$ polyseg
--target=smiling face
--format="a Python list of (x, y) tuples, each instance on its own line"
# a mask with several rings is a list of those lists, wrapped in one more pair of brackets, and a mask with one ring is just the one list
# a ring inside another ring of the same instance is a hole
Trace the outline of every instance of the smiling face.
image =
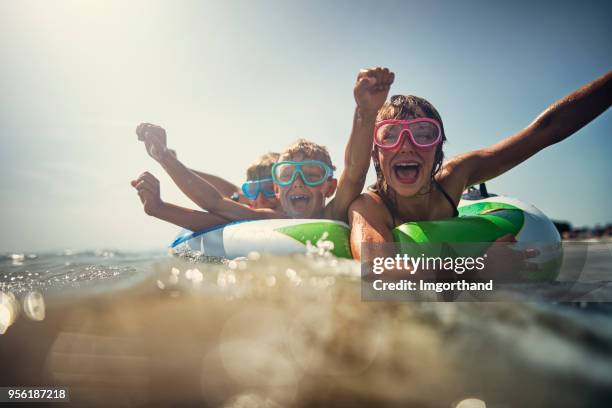
[(279, 201), (277, 197), (278, 196), (268, 197), (264, 193), (260, 193), (255, 200), (249, 200), (251, 207), (256, 209), (265, 208), (274, 209), (278, 207)]
[[(270, 179), (272, 166), (278, 159), (280, 153), (268, 152), (257, 159), (247, 168), (246, 175), (247, 182), (258, 180)], [(255, 199), (247, 199), (252, 208), (258, 209), (261, 208), (267, 208), (274, 209), (278, 207), (279, 203), (277, 196), (267, 196), (262, 192), (260, 192)], [(268, 183), (264, 183), (261, 187), (267, 190), (275, 190), (272, 181)]]
[[(432, 105), (422, 98), (411, 96), (395, 96), (379, 111), (377, 122), (393, 119), (400, 120), (411, 120), (419, 118), (427, 118), (436, 120), (440, 125), (442, 137), (440, 143), (426, 148), (415, 146), (408, 134), (404, 133), (399, 145), (391, 149), (384, 149), (377, 146), (372, 155), (375, 165), (378, 169), (379, 185), (382, 177), (388, 186), (399, 196), (410, 197), (429, 189), (432, 175), (442, 159), (442, 144), (445, 139), (442, 122), (438, 113)], [(413, 127), (412, 132), (418, 140), (420, 136), (413, 133), (418, 129)]]
[(394, 149), (380, 149), (379, 147), (375, 153), (382, 173), (389, 187), (393, 189), (398, 195), (405, 196), (413, 196), (429, 186), (432, 171), (435, 163), (436, 147), (432, 147), (425, 149), (416, 147), (408, 137), (404, 137), (402, 143)]
[[(299, 173), (297, 173), (294, 180), (289, 186), (283, 186), (275, 185), (281, 206), (288, 216), (292, 218), (322, 218), (326, 199), (330, 197), (334, 194), (337, 184), (337, 180), (330, 176), (326, 181), (317, 186), (308, 186), (304, 181)], [(319, 178), (325, 174), (323, 170), (314, 166), (306, 166), (301, 169), (306, 178), (311, 180)], [(300, 162), (307, 160), (321, 160), (321, 157), (310, 157), (300, 153), (289, 156), (284, 156), (280, 159)], [(281, 179), (290, 179), (292, 174), (279, 174)]]

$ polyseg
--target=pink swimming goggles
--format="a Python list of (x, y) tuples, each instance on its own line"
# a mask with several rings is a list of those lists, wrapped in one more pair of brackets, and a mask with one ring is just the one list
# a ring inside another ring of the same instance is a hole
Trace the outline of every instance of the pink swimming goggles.
[(441, 140), (441, 126), (436, 120), (429, 118), (419, 118), (411, 120), (384, 120), (377, 123), (374, 130), (374, 144), (383, 149), (395, 149), (403, 143), (405, 135), (408, 135), (412, 143), (415, 147), (424, 149), (436, 146)]

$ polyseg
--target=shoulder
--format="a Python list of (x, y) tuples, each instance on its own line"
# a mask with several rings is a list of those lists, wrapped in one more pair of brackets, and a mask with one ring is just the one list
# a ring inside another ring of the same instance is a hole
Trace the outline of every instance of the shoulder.
[(324, 208), (324, 218), (338, 220), (346, 222), (350, 222), (351, 212), (355, 209), (361, 208), (363, 205), (370, 206), (375, 205), (373, 201), (377, 198), (381, 199), (374, 193), (367, 192), (360, 195), (348, 202), (339, 199), (337, 194)]
[(372, 209), (379, 206), (385, 206), (380, 196), (373, 192), (367, 191), (369, 192), (362, 193), (358, 198), (353, 201), (349, 207), (349, 210), (354, 209), (368, 209), (368, 208)]
[(467, 185), (472, 173), (472, 168), (474, 165), (475, 158), (479, 152), (475, 151), (456, 156), (444, 162), (440, 171), (436, 176), (435, 179), (450, 196), (457, 202), (464, 190), (469, 186)]
[(466, 165), (470, 160), (470, 153), (467, 153), (456, 156), (444, 161), (441, 169), (436, 178), (439, 182), (444, 182), (450, 180), (459, 178), (464, 171), (465, 171)]
[(361, 248), (363, 243), (377, 243), (394, 242), (391, 231), (393, 226), (391, 217), (381, 198), (376, 194), (372, 192), (368, 192), (363, 194), (354, 201), (349, 209), (349, 220), (351, 227), (351, 234), (350, 239), (352, 252), (355, 259), (361, 259)]
[(356, 216), (369, 220), (378, 224), (392, 225), (392, 221), (391, 216), (381, 197), (376, 193), (368, 191), (368, 192), (361, 194), (349, 207), (348, 215), (349, 221), (352, 224)]

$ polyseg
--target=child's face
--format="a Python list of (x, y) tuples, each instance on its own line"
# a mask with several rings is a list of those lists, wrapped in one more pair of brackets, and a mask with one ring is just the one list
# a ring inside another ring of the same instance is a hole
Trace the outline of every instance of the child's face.
[[(298, 173), (291, 185), (284, 187), (275, 184), (275, 189), (282, 208), (289, 217), (294, 218), (318, 218), (322, 217), (326, 199), (334, 194), (336, 188), (337, 180), (331, 177), (321, 184), (317, 186), (310, 186), (306, 185)], [(302, 155), (298, 155), (289, 159), (293, 161), (316, 160), (319, 158), (306, 157)]]
[(436, 146), (424, 149), (415, 146), (409, 138), (405, 137), (400, 145), (394, 149), (378, 149), (378, 158), (383, 175), (389, 187), (393, 189), (399, 196), (410, 197), (416, 195), (429, 185), (431, 174), (435, 161)]
[(278, 200), (274, 188), (274, 184), (270, 175), (270, 167), (266, 171), (261, 171), (252, 178), (247, 177), (247, 181), (242, 186), (242, 192), (245, 198), (247, 199), (250, 206), (255, 209), (266, 208), (275, 209), (278, 205)]
[(252, 208), (258, 209), (261, 208), (268, 208), (272, 209), (276, 208), (278, 204), (278, 200), (276, 196), (274, 197), (267, 197), (262, 193), (260, 193), (255, 200), (249, 200), (251, 204)]

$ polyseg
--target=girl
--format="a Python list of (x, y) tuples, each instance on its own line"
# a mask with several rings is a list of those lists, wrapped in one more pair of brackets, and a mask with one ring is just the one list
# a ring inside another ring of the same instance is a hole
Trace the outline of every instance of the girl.
[(378, 112), (376, 123), (371, 130), (374, 135), (374, 147), (372, 157), (377, 175), (377, 180), (367, 193), (361, 195), (349, 208), (349, 221), (351, 225), (351, 248), (356, 259), (361, 259), (361, 242), (372, 243), (393, 242), (391, 230), (397, 226), (409, 221), (435, 220), (458, 216), (456, 208), (463, 191), (468, 187), (484, 182), (500, 175), (524, 161), (546, 147), (564, 140), (606, 110), (612, 102), (612, 70), (603, 76), (554, 103), (524, 129), (494, 145), (455, 157), (443, 163), (443, 144), (446, 138), (441, 117), (435, 108), (425, 99), (414, 96), (394, 96)]

